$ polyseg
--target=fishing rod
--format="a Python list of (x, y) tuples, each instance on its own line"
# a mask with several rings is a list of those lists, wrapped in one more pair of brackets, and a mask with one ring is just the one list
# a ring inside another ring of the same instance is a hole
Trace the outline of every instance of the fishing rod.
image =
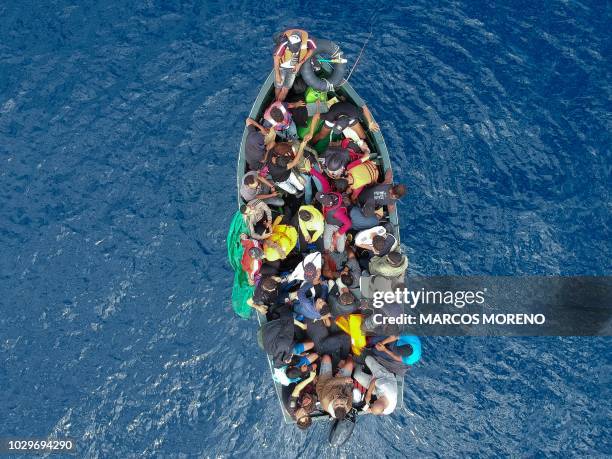
[(354, 70), (359, 62), (368, 43), (373, 33), (374, 20), (380, 11), (380, 9), (374, 12), (370, 18), (370, 27), (368, 36), (365, 41), (361, 48), (360, 52), (348, 75), (343, 82), (348, 82)]

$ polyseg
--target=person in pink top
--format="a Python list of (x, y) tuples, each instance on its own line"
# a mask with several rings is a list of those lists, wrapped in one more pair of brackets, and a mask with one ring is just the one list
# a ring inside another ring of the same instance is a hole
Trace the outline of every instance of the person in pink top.
[[(325, 227), (323, 235), (324, 250), (331, 251), (344, 252), (346, 239), (346, 234), (352, 226), (347, 209), (344, 205), (341, 193), (327, 191), (317, 192), (315, 198), (322, 206), (325, 219)], [(324, 189), (330, 189), (329, 183), (325, 184)]]

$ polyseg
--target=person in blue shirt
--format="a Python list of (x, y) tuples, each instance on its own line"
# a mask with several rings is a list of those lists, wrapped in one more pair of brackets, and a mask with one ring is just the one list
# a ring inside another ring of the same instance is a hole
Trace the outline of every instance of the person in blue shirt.
[(396, 335), (387, 337), (375, 343), (375, 349), (381, 353), (386, 354), (386, 357), (406, 365), (413, 365), (421, 359), (421, 342), (418, 336), (410, 335), (406, 335), (394, 336)]
[(315, 320), (319, 320), (323, 318), (322, 309), (326, 304), (328, 293), (328, 287), (326, 283), (321, 280), (321, 271), (315, 267), (313, 263), (307, 263), (304, 268), (304, 281), (297, 294), (298, 302), (294, 308), (294, 312), (308, 319)]

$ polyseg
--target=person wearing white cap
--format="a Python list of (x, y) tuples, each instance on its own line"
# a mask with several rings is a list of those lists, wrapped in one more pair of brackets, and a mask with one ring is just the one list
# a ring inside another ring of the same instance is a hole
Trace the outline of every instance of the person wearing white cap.
[(282, 33), (280, 42), (274, 53), (275, 91), (275, 96), (277, 101), (284, 101), (295, 80), (296, 76), (304, 62), (309, 60), (317, 46), (313, 40), (308, 38), (308, 33), (300, 29), (289, 29)]

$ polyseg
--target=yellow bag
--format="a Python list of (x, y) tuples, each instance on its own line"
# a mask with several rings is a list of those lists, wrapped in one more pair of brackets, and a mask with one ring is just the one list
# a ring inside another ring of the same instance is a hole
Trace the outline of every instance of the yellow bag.
[(336, 323), (340, 329), (341, 329), (351, 337), (351, 347), (353, 355), (359, 356), (366, 345), (366, 337), (361, 330), (361, 326), (364, 318), (363, 314), (349, 314), (351, 315), (336, 317)]

